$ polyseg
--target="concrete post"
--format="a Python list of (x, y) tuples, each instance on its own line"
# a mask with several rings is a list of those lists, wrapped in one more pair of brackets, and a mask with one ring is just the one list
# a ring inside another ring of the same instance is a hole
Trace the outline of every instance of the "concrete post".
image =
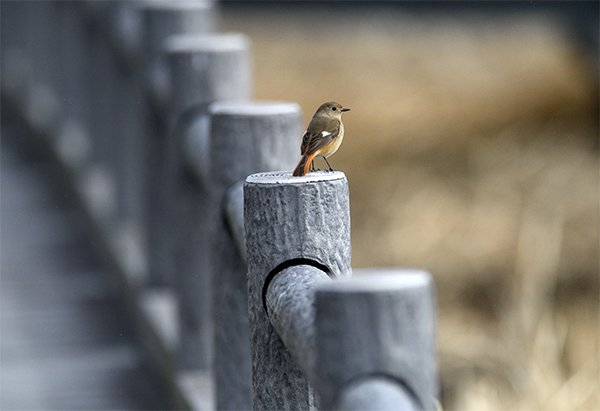
[(168, 103), (169, 99), (169, 78), (166, 60), (162, 53), (165, 42), (169, 36), (179, 34), (199, 34), (213, 32), (216, 25), (213, 6), (213, 2), (200, 0), (196, 1), (176, 0), (158, 0), (144, 2), (139, 5), (142, 16), (142, 31), (144, 35), (143, 56), (146, 69), (146, 85), (153, 103), (160, 107)]
[[(209, 153), (208, 105), (216, 100), (227, 99), (247, 99), (250, 95), (250, 56), (247, 37), (239, 34), (220, 34), (216, 35), (184, 35), (171, 37), (165, 46), (172, 87), (172, 102), (169, 108), (170, 116), (178, 121), (173, 131), (164, 141), (165, 149), (162, 155), (161, 194), (166, 205), (163, 209), (160, 243), (154, 244), (154, 252), (159, 253), (164, 274), (172, 278), (179, 298), (179, 318), (181, 334), (179, 356), (179, 363), (182, 368), (209, 370), (213, 356), (213, 345), (212, 290), (209, 279), (208, 250), (211, 243), (207, 230), (212, 221), (207, 216), (220, 206), (210, 202), (206, 182), (210, 180), (208, 166), (211, 159)], [(152, 264), (161, 264), (155, 255)], [(203, 171), (194, 173), (195, 169)]]
[(297, 142), (302, 132), (301, 111), (297, 104), (256, 102), (244, 103), (223, 103), (212, 104), (209, 110), (211, 117), (211, 127), (209, 147), (210, 155), (210, 171), (209, 198), (211, 202), (208, 212), (209, 223), (208, 227), (210, 274), (213, 279), (214, 300), (213, 307), (215, 322), (215, 373), (217, 393), (217, 409), (249, 409), (252, 405), (250, 348), (249, 341), (248, 308), (246, 266), (241, 257), (236, 243), (225, 223), (225, 194), (230, 187), (253, 172), (278, 169), (291, 169), (297, 159)]
[(92, 140), (92, 146), (91, 159), (95, 166), (100, 166), (109, 173), (109, 161), (113, 158), (113, 154), (116, 149), (113, 142), (113, 135), (119, 131), (115, 126), (115, 114), (118, 110), (113, 110), (113, 106), (118, 103), (116, 77), (116, 67), (111, 49), (103, 30), (103, 27), (107, 20), (108, 9), (112, 4), (108, 2), (88, 2), (82, 4), (87, 6), (85, 14), (87, 20), (85, 26), (86, 31), (85, 60), (88, 64), (84, 71), (85, 75), (85, 86), (88, 87), (87, 93), (90, 97), (91, 110), (90, 125)]
[(350, 276), (350, 226), (348, 186), (345, 176), (340, 172), (315, 172), (303, 177), (292, 177), (290, 172), (255, 174), (247, 178), (245, 188), (245, 218), (248, 267), (249, 311), (252, 351), (254, 410), (288, 409), (314, 409), (316, 405), (314, 393), (305, 376), (294, 363), (291, 356), (269, 320), (265, 301), (268, 288), (273, 279), (287, 268), (297, 265), (309, 265), (318, 268), (333, 278)]
[(84, 82), (89, 100), (89, 129), (91, 138), (90, 151), (90, 158), (81, 183), (93, 208), (93, 212), (103, 223), (108, 228), (114, 224), (116, 213), (116, 200), (115, 193), (116, 181), (114, 172), (111, 168), (111, 162), (117, 149), (114, 143), (114, 136), (120, 132), (115, 123), (115, 113), (114, 106), (118, 100), (118, 85), (116, 81), (116, 70), (111, 49), (102, 28), (106, 21), (106, 15), (110, 2), (86, 1), (78, 4), (85, 18), (84, 26), (85, 30), (85, 53), (82, 57), (87, 64), (84, 70)]
[(145, 110), (143, 84), (137, 77), (143, 74), (140, 53), (142, 43), (142, 29), (141, 24), (142, 16), (139, 10), (140, 5), (135, 2), (111, 2), (107, 8), (104, 22), (99, 29), (109, 50), (115, 85), (114, 98), (111, 115), (115, 131), (106, 141), (113, 149), (109, 160), (110, 168), (116, 180), (115, 192), (116, 210), (116, 233), (120, 239), (136, 238), (137, 243), (141, 242), (143, 221), (142, 214), (143, 205), (145, 154), (144, 128)]
[[(404, 404), (405, 408), (397, 406), (397, 410), (433, 410), (437, 389), (435, 357), (435, 301), (433, 281), (428, 273), (414, 270), (378, 270), (369, 275), (321, 284), (317, 289), (315, 329), (316, 335), (316, 386), (325, 409), (393, 409), (393, 404)], [(371, 396), (375, 393), (379, 393), (376, 399)]]
[(24, 2), (11, 1), (13, 2), (3, 2), (0, 17), (0, 35), (2, 39), (2, 47), (0, 47), (1, 80), (2, 94), (10, 97), (19, 110), (23, 111), (29, 83), (31, 77), (28, 73), (31, 68), (31, 57), (28, 53), (28, 45), (26, 39), (26, 35), (29, 25), (27, 14), (27, 9), (28, 5)]
[(241, 258), (245, 265), (247, 263), (247, 259), (244, 222), (244, 200), (243, 191), (244, 181), (240, 181), (228, 189), (225, 195), (223, 206), (224, 210), (227, 227), (235, 244)]
[(171, 103), (169, 109), (170, 115), (175, 121), (182, 114), (189, 110), (206, 112), (207, 105), (217, 100), (243, 100), (249, 98), (251, 91), (251, 67), (250, 42), (245, 35), (238, 33), (221, 33), (206, 35), (186, 35), (172, 36), (166, 43), (165, 50), (168, 58), (170, 81), (172, 86)]
[(172, 175), (172, 167), (164, 156), (172, 157), (173, 145), (169, 144), (169, 108), (167, 104), (170, 98), (170, 90), (167, 57), (164, 53), (165, 43), (169, 37), (180, 34), (205, 33), (209, 32), (214, 28), (213, 14), (210, 3), (199, 1), (195, 2), (185, 1), (166, 1), (158, 0), (141, 4), (143, 43), (142, 63), (145, 70), (145, 100), (147, 104), (146, 133), (146, 172), (145, 181), (147, 210), (144, 211), (146, 225), (149, 285), (156, 286), (172, 285), (173, 279), (168, 275), (170, 261), (169, 256), (170, 245), (165, 244), (163, 235), (172, 198), (164, 194), (165, 184), (171, 185), (173, 181), (166, 181), (167, 176)]
[(59, 46), (58, 9), (55, 3), (47, 1), (36, 1), (26, 2), (26, 8), (28, 24), (27, 36), (29, 57), (31, 62), (31, 76), (25, 103), (25, 115), (29, 123), (42, 135), (53, 138), (57, 137), (61, 119), (61, 106), (58, 93), (61, 71), (58, 50)]
[(60, 33), (62, 74), (61, 85), (62, 102), (64, 111), (64, 118), (57, 143), (57, 149), (62, 158), (68, 165), (75, 175), (81, 175), (87, 164), (91, 151), (90, 118), (91, 114), (90, 99), (89, 94), (85, 92), (88, 86), (85, 72), (89, 69), (89, 53), (88, 46), (85, 41), (85, 30), (82, 10), (72, 2), (57, 2), (60, 12)]

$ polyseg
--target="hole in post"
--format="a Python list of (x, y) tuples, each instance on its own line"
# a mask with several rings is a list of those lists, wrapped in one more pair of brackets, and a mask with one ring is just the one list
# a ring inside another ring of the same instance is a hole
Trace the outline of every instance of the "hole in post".
[(266, 300), (267, 291), (270, 284), (273, 279), (277, 274), (286, 269), (295, 266), (302, 265), (306, 265), (314, 267), (324, 272), (329, 276), (331, 276), (331, 270), (325, 265), (317, 261), (311, 259), (305, 258), (294, 258), (283, 262), (278, 265), (272, 270), (269, 273), (266, 277), (263, 285), (262, 294), (262, 299), (264, 311), (268, 314)]

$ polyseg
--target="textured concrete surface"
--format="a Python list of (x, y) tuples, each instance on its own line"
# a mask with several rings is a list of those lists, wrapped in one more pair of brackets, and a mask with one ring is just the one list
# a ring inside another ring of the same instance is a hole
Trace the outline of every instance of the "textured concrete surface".
[(171, 93), (169, 111), (176, 116), (194, 107), (207, 105), (215, 101), (236, 99), (241, 101), (251, 96), (250, 41), (246, 36), (238, 33), (227, 33), (225, 34), (211, 34), (179, 35), (170, 37), (167, 41), (164, 48), (168, 62)]
[(269, 281), (280, 271), (292, 265), (306, 264), (321, 268), (332, 277), (342, 277), (350, 274), (350, 228), (348, 186), (344, 174), (340, 172), (317, 172), (301, 178), (292, 177), (290, 172), (254, 174), (246, 179), (245, 190), (245, 214), (248, 269), (249, 308), (252, 351), (254, 410), (287, 409), (315, 409), (315, 397), (304, 373), (295, 365), (289, 352), (269, 321), (264, 303), (264, 297)]
[(316, 293), (316, 341), (317, 387), (325, 408), (332, 407), (343, 386), (359, 378), (363, 379), (370, 375), (380, 375), (399, 382), (413, 399), (420, 409), (432, 410), (437, 393), (437, 375), (435, 357), (435, 305), (434, 284), (429, 273), (416, 270), (373, 270), (374, 275), (357, 277), (321, 284)]
[(314, 361), (315, 357), (314, 324), (315, 317), (314, 302), (316, 288), (319, 283), (325, 281), (331, 281), (330, 277), (323, 271), (318, 268), (307, 265), (296, 265), (285, 269), (274, 276), (268, 287), (265, 300), (269, 319), (275, 330), (298, 365), (310, 379), (314, 373)]
[(250, 57), (248, 39), (239, 34), (192, 34), (171, 36), (165, 45), (171, 88), (171, 102), (168, 108), (173, 126), (172, 131), (165, 141), (167, 149), (163, 156), (163, 176), (165, 183), (162, 187), (162, 200), (166, 206), (162, 228), (162, 242), (163, 258), (168, 256), (168, 267), (180, 299), (178, 318), (181, 332), (181, 346), (178, 354), (180, 366), (187, 369), (210, 369), (213, 356), (213, 331), (212, 288), (209, 255), (211, 244), (210, 227), (218, 222), (219, 204), (217, 200), (213, 201), (207, 183), (209, 176), (208, 164), (212, 161), (209, 144), (208, 105), (216, 100), (247, 99), (250, 95)]
[(247, 265), (247, 256), (244, 221), (244, 201), (243, 190), (244, 182), (240, 180), (239, 182), (230, 187), (225, 195), (223, 206), (227, 224), (227, 226), (241, 258)]
[(162, 55), (166, 44), (166, 40), (171, 36), (179, 34), (203, 34), (213, 32), (216, 27), (215, 14), (211, 2), (199, 1), (190, 2), (182, 1), (143, 1), (138, 3), (139, 12), (142, 16), (141, 21), (142, 30), (144, 67), (148, 70), (147, 84), (151, 90), (156, 105), (165, 105), (168, 101), (170, 85), (167, 63)]
[[(174, 35), (211, 33), (215, 25), (213, 10), (208, 2), (181, 2), (151, 1), (140, 2), (138, 11), (141, 15), (142, 46), (143, 66), (147, 70), (144, 83), (146, 100), (146, 171), (145, 182), (147, 195), (146, 200), (149, 205), (146, 216), (150, 281), (155, 285), (173, 284), (173, 252), (174, 242), (171, 229), (172, 223), (172, 204), (175, 194), (174, 187), (175, 175), (178, 171), (177, 164), (180, 154), (180, 149), (172, 132), (173, 119), (177, 114), (171, 107), (171, 94), (178, 83), (172, 82), (168, 60), (164, 55), (167, 39)], [(205, 89), (198, 89), (197, 93), (202, 93)], [(174, 96), (182, 95), (179, 91)]]
[[(277, 169), (291, 169), (297, 157), (297, 142), (301, 135), (301, 110), (296, 104), (283, 102), (268, 102), (226, 103), (211, 104), (210, 161), (209, 199), (211, 210), (211, 218), (206, 228), (210, 255), (210, 267), (213, 281), (215, 328), (215, 355), (214, 359), (218, 409), (248, 409), (252, 407), (250, 344), (248, 318), (247, 269), (226, 221), (226, 194), (230, 188), (254, 172)], [(243, 210), (237, 208), (238, 218), (243, 217)]]

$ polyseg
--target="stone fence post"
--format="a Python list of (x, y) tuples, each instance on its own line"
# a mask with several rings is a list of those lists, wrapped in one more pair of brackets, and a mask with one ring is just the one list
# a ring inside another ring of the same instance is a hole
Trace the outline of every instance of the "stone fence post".
[[(342, 172), (315, 172), (303, 177), (292, 177), (290, 172), (276, 173), (262, 173), (249, 176), (244, 188), (246, 237), (248, 265), (249, 313), (252, 355), (254, 410), (282, 410), (315, 409), (317, 405), (314, 392), (306, 376), (295, 363), (282, 338), (288, 340), (288, 345), (296, 338), (306, 338), (298, 347), (307, 347), (311, 352), (313, 299), (308, 295), (294, 296), (301, 293), (309, 294), (319, 280), (350, 276), (350, 223), (348, 186), (346, 178)], [(272, 324), (273, 317), (291, 321), (289, 334), (281, 329), (279, 334)], [(279, 295), (289, 299), (289, 303), (271, 300)], [(303, 363), (303, 368), (310, 369), (310, 364)], [(277, 306), (284, 310), (278, 314)], [(272, 293), (270, 289), (283, 291)], [(310, 353), (306, 360), (310, 362)]]
[(208, 234), (211, 221), (208, 215), (217, 211), (210, 209), (219, 206), (210, 201), (207, 183), (210, 179), (209, 124), (208, 106), (217, 100), (247, 100), (250, 96), (250, 52), (248, 39), (240, 34), (221, 34), (172, 36), (165, 45), (172, 96), (169, 111), (175, 125), (164, 141), (164, 150), (162, 154), (162, 172), (161, 201), (164, 206), (159, 232), (154, 249), (161, 254), (163, 275), (174, 280), (175, 290), (179, 299), (178, 318), (181, 339), (178, 354), (179, 366), (186, 369), (209, 370), (213, 359), (212, 289), (210, 279), (209, 252), (211, 240)]
[(321, 397), (323, 409), (350, 410), (396, 410), (401, 411), (434, 410), (437, 387), (435, 352), (435, 298), (433, 281), (429, 273), (415, 270), (384, 269), (378, 270), (365, 270), (365, 275), (319, 285), (316, 292), (315, 339), (315, 384)]

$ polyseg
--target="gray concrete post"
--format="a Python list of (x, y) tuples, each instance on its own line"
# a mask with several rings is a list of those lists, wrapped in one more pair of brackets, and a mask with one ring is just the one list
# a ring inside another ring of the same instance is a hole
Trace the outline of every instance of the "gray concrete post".
[(150, 2), (155, 0), (139, 0), (136, 2), (118, 2), (110, 8), (108, 14), (109, 20), (105, 26), (106, 34), (115, 53), (123, 66), (123, 71), (135, 72), (137, 76), (141, 67), (142, 47), (143, 43), (142, 34), (142, 13), (140, 12), (143, 6), (144, 2)]
[(86, 65), (82, 69), (83, 79), (83, 84), (86, 89), (84, 94), (88, 96), (90, 107), (89, 126), (92, 139), (91, 150), (91, 159), (94, 165), (100, 165), (107, 170), (107, 162), (111, 157), (112, 144), (110, 139), (115, 131), (112, 106), (116, 104), (115, 91), (116, 85), (114, 81), (114, 66), (110, 49), (101, 27), (105, 24), (107, 10), (110, 3), (94, 2), (88, 1), (81, 3), (78, 7), (82, 16), (84, 32), (82, 37), (85, 42), (83, 46), (83, 55), (79, 56), (81, 63)]
[[(170, 116), (178, 122), (164, 144), (161, 193), (166, 206), (162, 208), (162, 236), (159, 243), (151, 244), (155, 253), (150, 264), (161, 264), (160, 269), (168, 276), (174, 279), (174, 285), (179, 297), (180, 347), (178, 354), (181, 368), (209, 370), (213, 355), (213, 325), (211, 297), (212, 291), (209, 280), (208, 250), (211, 243), (207, 233), (208, 226), (213, 223), (208, 217), (219, 205), (210, 202), (206, 182), (210, 180), (208, 166), (210, 159), (208, 148), (208, 105), (216, 100), (227, 99), (247, 99), (250, 95), (250, 55), (247, 37), (237, 34), (217, 34), (213, 35), (187, 35), (173, 36), (165, 43), (172, 90), (172, 102), (169, 108)], [(203, 169), (198, 175), (194, 169)]]
[(162, 54), (164, 43), (169, 36), (179, 34), (197, 34), (213, 32), (216, 25), (214, 13), (213, 2), (209, 1), (169, 0), (145, 1), (139, 5), (142, 16), (142, 31), (144, 35), (143, 55), (145, 67), (147, 71), (146, 86), (154, 103), (160, 107), (168, 103), (169, 99), (169, 78), (166, 60)]
[(119, 134), (116, 138), (115, 145), (120, 148), (114, 154), (114, 172), (117, 177), (116, 197), (119, 226), (124, 224), (138, 231), (144, 223), (143, 210), (146, 159), (145, 152), (144, 129), (145, 109), (143, 99), (143, 92), (139, 84), (128, 74), (121, 71), (118, 74), (118, 81), (121, 86), (119, 90), (119, 111), (115, 113), (115, 121), (119, 128)]
[(89, 51), (85, 42), (85, 30), (82, 10), (72, 2), (58, 2), (60, 13), (60, 33), (62, 72), (61, 86), (63, 99), (64, 118), (57, 143), (57, 149), (61, 156), (76, 175), (80, 175), (87, 164), (91, 151), (90, 119), (91, 115), (90, 98), (86, 90), (88, 86), (86, 82), (86, 72), (89, 68)]
[(166, 41), (164, 49), (167, 57), (169, 80), (171, 87), (171, 100), (168, 109), (172, 122), (190, 120), (179, 116), (190, 111), (206, 114), (207, 106), (217, 100), (241, 100), (248, 99), (251, 94), (251, 67), (250, 42), (245, 35), (238, 33), (220, 33), (216, 34), (191, 34), (172, 36)]
[(19, 110), (23, 110), (27, 93), (28, 82), (31, 77), (28, 73), (31, 69), (31, 60), (28, 54), (28, 43), (26, 40), (26, 33), (29, 27), (27, 15), (27, 4), (24, 2), (3, 2), (0, 17), (0, 35), (2, 39), (2, 47), (0, 47), (1, 81), (2, 93), (12, 100)]
[(110, 53), (110, 61), (114, 86), (114, 99), (111, 103), (111, 115), (114, 131), (105, 141), (112, 148), (108, 163), (115, 180), (116, 234), (123, 238), (141, 238), (143, 186), (143, 180), (145, 160), (144, 149), (144, 107), (142, 82), (136, 78), (143, 72), (139, 52), (142, 44), (141, 31), (141, 16), (134, 2), (111, 2), (106, 9), (104, 19), (98, 29)]
[(46, 136), (53, 138), (57, 136), (61, 119), (61, 106), (58, 93), (61, 71), (59, 56), (57, 50), (60, 46), (59, 40), (58, 17), (56, 4), (48, 1), (41, 1), (37, 2), (26, 2), (26, 8), (28, 23), (28, 29), (26, 33), (29, 45), (28, 50), (31, 63), (31, 77), (25, 104), (25, 115), (29, 123), (39, 132)]
[[(397, 407), (398, 410), (433, 410), (437, 389), (435, 350), (435, 306), (434, 285), (430, 275), (426, 272), (414, 270), (375, 270), (369, 275), (321, 284), (317, 289), (315, 326), (316, 338), (316, 386), (325, 409), (393, 409), (393, 403), (405, 404), (406, 408)], [(377, 392), (383, 395), (376, 400), (371, 396)]]
[(228, 189), (225, 195), (223, 206), (224, 210), (227, 227), (237, 248), (239, 254), (244, 264), (247, 264), (247, 258), (244, 221), (244, 200), (243, 191), (244, 181), (240, 181)]
[(157, 286), (172, 285), (173, 279), (169, 275), (169, 253), (170, 245), (165, 245), (163, 234), (172, 199), (164, 191), (165, 184), (172, 185), (166, 178), (171, 174), (172, 167), (165, 157), (172, 158), (173, 145), (169, 143), (169, 108), (167, 104), (170, 98), (170, 90), (167, 57), (164, 53), (165, 43), (169, 37), (180, 34), (207, 33), (214, 28), (213, 12), (210, 3), (199, 1), (195, 2), (185, 1), (156, 1), (141, 3), (139, 10), (142, 16), (143, 50), (144, 84), (146, 107), (146, 158), (145, 195), (148, 208), (144, 209), (147, 245), (149, 285)]
[(109, 228), (114, 224), (116, 215), (116, 181), (114, 171), (111, 167), (111, 161), (118, 149), (114, 143), (114, 138), (119, 132), (115, 122), (115, 112), (114, 106), (118, 101), (118, 85), (116, 79), (117, 70), (109, 43), (104, 35), (103, 28), (110, 3), (99, 1), (88, 1), (77, 3), (85, 17), (85, 53), (82, 57), (87, 64), (84, 70), (84, 82), (90, 106), (89, 127), (91, 139), (90, 150), (90, 159), (82, 181), (82, 185), (94, 207), (93, 213)]
[(225, 223), (225, 194), (230, 187), (253, 172), (278, 169), (291, 169), (297, 159), (297, 143), (302, 131), (302, 120), (299, 106), (292, 103), (269, 103), (265, 102), (231, 103), (222, 102), (211, 105), (209, 110), (211, 126), (209, 146), (210, 158), (210, 183), (208, 188), (210, 203), (208, 232), (210, 273), (213, 279), (213, 309), (215, 321), (215, 369), (217, 409), (249, 409), (252, 405), (250, 348), (249, 341), (248, 308), (246, 266), (241, 257), (236, 243)]
[(306, 377), (294, 363), (291, 356), (269, 320), (266, 309), (266, 293), (272, 280), (285, 269), (295, 265), (311, 265), (325, 272), (332, 278), (350, 276), (350, 226), (348, 184), (342, 172), (315, 172), (303, 177), (292, 177), (290, 172), (254, 174), (246, 179), (245, 190), (245, 217), (248, 264), (249, 313), (252, 351), (254, 410), (288, 409), (315, 409), (315, 397)]

